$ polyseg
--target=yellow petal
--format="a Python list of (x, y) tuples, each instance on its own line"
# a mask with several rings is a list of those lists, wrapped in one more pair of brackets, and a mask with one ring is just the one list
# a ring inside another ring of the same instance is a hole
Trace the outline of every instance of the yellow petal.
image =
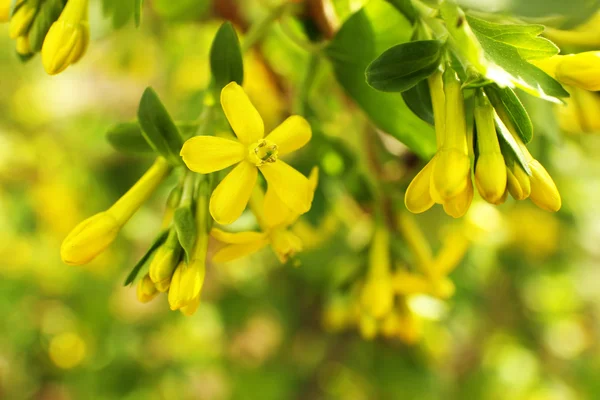
[(421, 213), (427, 210), (433, 206), (434, 202), (430, 194), (430, 188), (431, 174), (433, 169), (434, 159), (432, 159), (414, 178), (407, 189), (405, 195), (405, 204), (408, 210), (413, 213)]
[(282, 200), (278, 197), (273, 188), (269, 184), (264, 199), (264, 220), (268, 228), (272, 228), (284, 224), (288, 221), (292, 222), (298, 215), (293, 213), (289, 207), (284, 204)]
[(242, 244), (254, 242), (265, 238), (267, 236), (261, 232), (255, 232), (251, 231), (247, 232), (235, 232), (237, 233), (227, 232), (217, 228), (213, 228), (210, 233), (212, 237), (219, 241), (223, 243), (230, 244)]
[(286, 163), (280, 160), (273, 163), (267, 163), (259, 168), (267, 181), (269, 186), (281, 200), (285, 204), (296, 214), (303, 214), (309, 210), (311, 206), (314, 194), (309, 181), (306, 177)]
[(257, 168), (253, 165), (244, 161), (238, 164), (221, 182), (212, 193), (209, 206), (210, 212), (215, 221), (220, 224), (229, 224), (235, 221), (243, 212), (248, 202), (257, 178)]
[(265, 247), (268, 244), (268, 240), (265, 238), (253, 242), (236, 244), (232, 244), (225, 247), (216, 252), (212, 259), (213, 262), (219, 263), (231, 261), (236, 259), (241, 258), (254, 253)]
[(291, 232), (284, 228), (274, 230), (271, 234), (271, 245), (278, 258), (281, 263), (286, 263), (289, 259), (302, 250), (303, 245), (300, 238)]
[(302, 147), (311, 139), (312, 133), (309, 123), (302, 116), (293, 115), (288, 118), (270, 133), (265, 139), (274, 142), (278, 147), (278, 154), (281, 156), (294, 151)]
[(231, 82), (222, 89), (221, 94), (221, 104), (225, 114), (233, 130), (241, 142), (245, 144), (250, 144), (255, 142), (262, 138), (264, 134), (264, 124), (262, 119), (258, 112), (251, 102), (241, 86), (234, 82)]
[(534, 160), (529, 163), (532, 172), (531, 181), (531, 191), (530, 198), (534, 204), (543, 209), (552, 212), (558, 211), (561, 207), (562, 203), (560, 194), (552, 178), (546, 170), (537, 160)]
[(443, 207), (445, 212), (449, 215), (455, 218), (459, 218), (465, 215), (469, 208), (471, 204), (473, 197), (474, 192), (472, 183), (469, 175), (467, 178), (465, 189), (456, 196), (443, 203)]
[(198, 136), (190, 139), (185, 142), (181, 150), (180, 154), (188, 168), (195, 172), (206, 174), (224, 169), (244, 159), (247, 151), (246, 146), (237, 141), (211, 136)]

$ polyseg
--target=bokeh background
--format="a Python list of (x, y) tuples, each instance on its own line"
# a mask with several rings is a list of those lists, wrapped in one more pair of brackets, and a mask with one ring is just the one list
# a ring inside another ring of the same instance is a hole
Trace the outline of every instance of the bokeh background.
[[(169, 310), (164, 298), (142, 305), (136, 299), (135, 289), (121, 285), (126, 275), (151, 242), (160, 224), (166, 189), (160, 192), (131, 220), (110, 250), (86, 267), (68, 267), (60, 261), (59, 250), (62, 239), (79, 221), (111, 205), (151, 163), (151, 159), (119, 154), (105, 141), (105, 132), (114, 124), (134, 119), (144, 87), (153, 85), (176, 120), (191, 121), (198, 116), (203, 90), (209, 82), (208, 53), (212, 37), (225, 17), (233, 19), (241, 35), (252, 22), (262, 19), (272, 4), (266, 1), (148, 1), (139, 30), (122, 17), (105, 18), (99, 2), (91, 0), (92, 41), (88, 53), (81, 62), (55, 78), (45, 75), (38, 57), (24, 64), (17, 59), (6, 25), (0, 25), (0, 399), (8, 399), (388, 399), (597, 399), (600, 395), (600, 137), (593, 135), (566, 135), (558, 130), (552, 107), (535, 102), (529, 104), (537, 130), (532, 152), (551, 170), (563, 197), (563, 209), (557, 214), (546, 213), (525, 202), (493, 207), (477, 200), (464, 220), (456, 221), (436, 209), (416, 218), (435, 249), (448, 231), (463, 230), (472, 240), (469, 251), (451, 277), (457, 288), (453, 299), (420, 301), (413, 311), (423, 321), (418, 340), (363, 339), (356, 329), (334, 329), (324, 316), (338, 276), (366, 268), (367, 253), (373, 221), (361, 195), (365, 159), (357, 157), (364, 145), (354, 133), (368, 124), (334, 79), (331, 66), (322, 61), (312, 91), (307, 95), (325, 139), (302, 156), (321, 167), (323, 180), (315, 207), (301, 222), (301, 234), (308, 248), (295, 262), (283, 265), (268, 251), (225, 265), (209, 265), (200, 308), (192, 318)], [(245, 87), (271, 128), (303, 104), (296, 104), (310, 60), (300, 43), (289, 38), (298, 32), (297, 23), (275, 24), (258, 48), (245, 54)], [(388, 137), (390, 154), (382, 169), (390, 184), (405, 185), (421, 166), (403, 146)], [(339, 16), (348, 15), (364, 2), (336, 2)]]

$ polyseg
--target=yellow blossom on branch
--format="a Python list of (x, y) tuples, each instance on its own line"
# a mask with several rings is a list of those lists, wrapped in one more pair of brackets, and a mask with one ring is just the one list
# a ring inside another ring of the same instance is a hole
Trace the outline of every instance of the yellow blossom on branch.
[(221, 170), (233, 165), (237, 165), (221, 182), (214, 191), (210, 200), (210, 214), (219, 224), (229, 224), (235, 221), (243, 212), (249, 200), (256, 182), (259, 169), (265, 178), (269, 186), (286, 205), (296, 214), (302, 214), (308, 211), (312, 205), (313, 193), (307, 178), (279, 158), (304, 146), (310, 139), (312, 135), (310, 126), (306, 120), (299, 116), (291, 116), (264, 138), (264, 122), (244, 91), (237, 83), (231, 82), (221, 90), (221, 102), (224, 112), (238, 140), (233, 140), (210, 136), (199, 136), (189, 139), (180, 151), (184, 161), (190, 170), (205, 174)]

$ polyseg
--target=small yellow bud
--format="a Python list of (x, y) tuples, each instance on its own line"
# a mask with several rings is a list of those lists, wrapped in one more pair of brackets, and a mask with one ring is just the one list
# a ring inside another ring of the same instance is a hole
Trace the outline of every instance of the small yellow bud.
[(199, 299), (205, 275), (205, 263), (203, 259), (192, 261), (189, 266), (184, 262), (180, 263), (172, 277), (168, 295), (168, 299), (171, 310), (176, 310), (181, 309), (187, 306), (194, 306)]
[(501, 201), (506, 190), (507, 178), (506, 168), (502, 154), (498, 152), (481, 154), (478, 159), (475, 172), (475, 182), (478, 190), (483, 199), (494, 205)]
[(152, 300), (158, 293), (157, 289), (154, 284), (150, 278), (147, 273), (138, 283), (137, 288), (137, 295), (139, 302), (146, 303)]
[(89, 28), (87, 20), (88, 4), (88, 0), (69, 0), (58, 20), (53, 23), (46, 36), (42, 48), (42, 62), (47, 73), (51, 75), (57, 74), (65, 70), (68, 66), (77, 62), (84, 54), (87, 48), (89, 41)]
[(413, 213), (421, 213), (428, 210), (433, 206), (434, 202), (430, 194), (430, 187), (431, 175), (435, 158), (435, 156), (415, 177), (407, 188), (405, 195), (405, 205), (408, 210)]
[(29, 38), (28, 36), (19, 36), (16, 40), (16, 50), (18, 54), (22, 55), (26, 55), (31, 54), (31, 49), (30, 45)]
[(600, 90), (600, 51), (591, 51), (577, 54), (573, 54), (564, 56), (559, 56), (560, 60), (556, 67), (556, 78), (563, 84), (574, 86), (590, 91), (596, 91)]
[(16, 39), (20, 36), (26, 36), (32, 23), (34, 18), (37, 11), (37, 5), (38, 5), (36, 1), (26, 1), (23, 5), (18, 8), (10, 19), (9, 31), (9, 35), (11, 39)]
[(465, 215), (469, 208), (471, 204), (473, 197), (474, 192), (473, 187), (470, 177), (471, 176), (467, 176), (466, 184), (465, 189), (456, 196), (450, 199), (443, 203), (443, 207), (445, 212), (449, 215), (455, 218), (459, 218)]
[(176, 231), (173, 228), (169, 233), (167, 238), (164, 244), (158, 248), (153, 258), (149, 268), (149, 275), (152, 281), (155, 285), (158, 291), (165, 292), (169, 289), (171, 279), (180, 259), (182, 250), (179, 244)]
[(62, 243), (61, 250), (61, 258), (66, 264), (73, 265), (82, 265), (88, 263), (105, 250), (115, 239), (122, 225), (110, 212), (102, 212), (91, 217), (85, 220), (75, 227)]
[(457, 149), (446, 149), (442, 148), (437, 155), (433, 170), (433, 182), (436, 191), (443, 201), (447, 201), (455, 197), (464, 191), (466, 182), (465, 177), (469, 177), (470, 182), (470, 159), (466, 153)]
[(523, 200), (529, 197), (531, 192), (530, 178), (524, 170), (516, 163), (511, 167), (507, 167), (507, 186), (510, 193), (515, 200)]
[(531, 182), (531, 191), (530, 198), (534, 204), (543, 209), (549, 211), (554, 212), (560, 209), (562, 204), (560, 194), (554, 182), (549, 174), (537, 160), (533, 160), (528, 164), (532, 171)]

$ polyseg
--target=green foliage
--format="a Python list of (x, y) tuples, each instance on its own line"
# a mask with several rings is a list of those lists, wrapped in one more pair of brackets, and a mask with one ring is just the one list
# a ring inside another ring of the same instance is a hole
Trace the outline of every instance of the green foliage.
[(138, 111), (138, 117), (139, 123), (142, 128), (142, 133), (150, 146), (158, 153), (175, 165), (183, 163), (179, 155), (183, 142), (182, 138), (176, 126), (162, 103), (155, 92), (152, 88), (147, 88), (144, 93), (141, 99)]
[[(338, 81), (349, 95), (365, 112), (376, 126), (401, 141), (423, 158), (429, 158), (435, 151), (435, 142), (433, 129), (413, 114), (398, 94), (378, 92), (366, 83), (364, 72), (367, 66), (377, 55), (376, 38), (372, 24), (365, 10), (362, 9), (347, 20), (335, 37), (326, 49), (326, 54), (333, 64), (335, 74)], [(389, 10), (393, 13), (391, 6)]]
[(531, 176), (531, 171), (529, 167), (528, 163), (524, 155), (519, 146), (512, 135), (508, 130), (504, 124), (496, 114), (495, 119), (496, 130), (498, 134), (500, 140), (499, 140), (504, 157), (509, 160), (516, 160), (527, 174)]
[(427, 80), (422, 80), (409, 90), (402, 92), (402, 96), (406, 104), (412, 112), (424, 121), (434, 125), (434, 118), (432, 106), (430, 89)]
[(513, 90), (509, 88), (500, 88), (496, 85), (489, 85), (484, 88), (486, 93), (495, 109), (500, 109), (504, 110), (515, 128), (521, 139), (525, 144), (529, 143), (533, 137), (533, 125), (527, 111)]
[(175, 211), (173, 222), (176, 230), (178, 239), (181, 246), (185, 252), (187, 262), (189, 262), (197, 235), (196, 225), (193, 212), (190, 206), (182, 206)]
[(29, 32), (29, 42), (32, 52), (37, 52), (41, 51), (44, 40), (48, 31), (53, 23), (57, 20), (60, 15), (65, 3), (65, 0), (48, 0), (42, 3)]
[(243, 60), (239, 40), (231, 22), (225, 22), (219, 29), (213, 41), (210, 52), (210, 62), (211, 72), (216, 85), (216, 89), (220, 91), (224, 86), (233, 81), (241, 85), (243, 82), (244, 75)]
[(420, 40), (397, 45), (389, 49), (383, 53), (368, 66), (366, 70), (366, 79), (370, 86), (378, 90), (386, 92), (403, 92), (415, 86), (416, 84), (429, 76), (438, 68), (442, 54), (443, 46), (443, 42), (436, 40)]
[(106, 133), (106, 137), (109, 143), (118, 151), (128, 154), (153, 154), (154, 150), (145, 138), (141, 128), (137, 122), (130, 122), (128, 123), (122, 123), (115, 126)]
[(141, 17), (143, 5), (143, 0), (133, 0), (135, 1), (134, 6), (134, 19), (136, 27), (139, 27), (141, 22)]

